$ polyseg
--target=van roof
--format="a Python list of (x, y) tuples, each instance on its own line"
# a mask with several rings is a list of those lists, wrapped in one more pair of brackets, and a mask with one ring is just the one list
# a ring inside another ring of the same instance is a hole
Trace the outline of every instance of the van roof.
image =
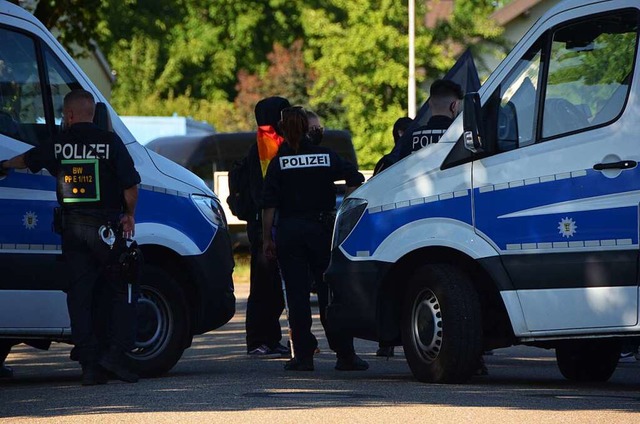
[(23, 8), (8, 1), (0, 1), (0, 14), (8, 15), (14, 17), (26, 20), (38, 26), (43, 29), (47, 29), (44, 25), (29, 12)]

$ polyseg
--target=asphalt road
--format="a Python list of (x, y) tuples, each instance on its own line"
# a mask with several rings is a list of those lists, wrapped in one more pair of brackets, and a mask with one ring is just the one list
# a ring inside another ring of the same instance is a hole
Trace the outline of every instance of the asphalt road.
[(78, 364), (68, 361), (69, 345), (56, 344), (46, 353), (23, 345), (15, 348), (7, 361), (17, 373), (13, 380), (0, 382), (0, 422), (45, 422), (224, 423), (410, 423), (417, 422), (466, 423), (629, 423), (640, 420), (640, 362), (620, 364), (612, 379), (606, 384), (578, 385), (565, 381), (556, 367), (553, 351), (522, 347), (497, 350), (494, 355), (485, 357), (490, 375), (475, 378), (465, 385), (429, 385), (415, 382), (399, 347), (395, 357), (389, 360), (374, 357), (377, 344), (358, 340), (357, 351), (372, 365), (366, 372), (340, 372), (333, 369), (335, 358), (330, 352), (317, 318), (315, 332), (320, 340), (321, 353), (316, 355), (315, 372), (295, 373), (282, 371), (284, 359), (261, 360), (246, 358), (244, 342), (244, 314), (247, 285), (237, 285), (238, 312), (232, 321), (221, 329), (196, 338), (193, 345), (169, 374), (160, 378), (142, 380), (136, 384), (113, 382), (103, 386), (83, 387), (79, 385), (80, 371)]

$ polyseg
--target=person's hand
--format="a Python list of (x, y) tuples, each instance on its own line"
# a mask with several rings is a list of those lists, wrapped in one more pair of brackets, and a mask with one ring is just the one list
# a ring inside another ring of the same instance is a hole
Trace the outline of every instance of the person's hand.
[(120, 221), (121, 227), (122, 225), (123, 237), (126, 239), (132, 239), (135, 234), (135, 221), (133, 215), (124, 214)]
[(266, 258), (271, 260), (275, 260), (276, 258), (276, 248), (275, 244), (273, 240), (269, 238), (270, 239), (265, 239), (263, 242), (263, 252)]

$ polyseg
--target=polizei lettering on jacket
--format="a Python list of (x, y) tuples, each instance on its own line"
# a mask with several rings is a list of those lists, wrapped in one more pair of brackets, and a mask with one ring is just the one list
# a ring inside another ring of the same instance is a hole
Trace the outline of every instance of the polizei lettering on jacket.
[(56, 159), (109, 159), (110, 147), (108, 143), (96, 143), (94, 144), (89, 143), (85, 144), (54, 144), (54, 152)]
[(282, 170), (291, 169), (321, 167), (331, 167), (330, 154), (308, 154), (306, 155), (284, 156), (280, 158), (280, 166)]

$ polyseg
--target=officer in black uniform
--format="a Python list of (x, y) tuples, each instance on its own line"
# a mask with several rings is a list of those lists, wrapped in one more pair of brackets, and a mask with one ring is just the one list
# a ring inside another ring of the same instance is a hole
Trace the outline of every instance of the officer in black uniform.
[[(276, 157), (270, 162), (264, 183), (263, 212), (263, 242), (265, 255), (269, 258), (277, 258), (285, 283), (294, 352), (294, 357), (286, 363), (285, 370), (310, 371), (314, 369), (313, 356), (318, 342), (311, 332), (312, 320), (309, 295), (311, 281), (309, 271), (319, 283), (318, 298), (321, 319), (330, 346), (337, 354), (336, 370), (366, 370), (369, 365), (355, 354), (352, 337), (332, 332), (326, 325), (325, 317), (328, 300), (328, 287), (321, 276), (329, 264), (332, 232), (335, 215), (336, 180), (346, 180), (348, 188), (347, 195), (363, 182), (364, 178), (354, 165), (343, 160), (328, 147), (313, 145), (307, 136), (309, 125), (305, 110), (299, 107), (283, 109), (280, 127), (284, 134), (285, 140)], [(276, 209), (278, 213), (278, 223), (274, 240), (273, 228)]]
[(57, 179), (57, 198), (62, 210), (61, 229), (63, 254), (71, 274), (67, 294), (67, 303), (71, 323), (73, 347), (71, 358), (80, 362), (83, 371), (82, 385), (106, 383), (105, 369), (123, 381), (136, 382), (139, 377), (127, 369), (124, 353), (134, 347), (136, 293), (132, 293), (131, 286), (123, 281), (115, 264), (126, 246), (126, 239), (134, 235), (134, 214), (137, 201), (140, 178), (132, 159), (122, 141), (116, 134), (102, 130), (93, 124), (95, 104), (92, 94), (80, 88), (65, 95), (63, 107), (63, 123), (65, 130), (51, 143), (45, 143), (9, 160), (0, 162), (0, 171), (12, 168), (29, 168), (33, 173), (45, 168)]
[(438, 79), (431, 85), (429, 102), (430, 110), (432, 115), (427, 124), (419, 127), (412, 131), (410, 143), (410, 151), (402, 156), (413, 153), (429, 144), (437, 143), (441, 137), (453, 122), (459, 112), (463, 93), (461, 86), (453, 81)]

